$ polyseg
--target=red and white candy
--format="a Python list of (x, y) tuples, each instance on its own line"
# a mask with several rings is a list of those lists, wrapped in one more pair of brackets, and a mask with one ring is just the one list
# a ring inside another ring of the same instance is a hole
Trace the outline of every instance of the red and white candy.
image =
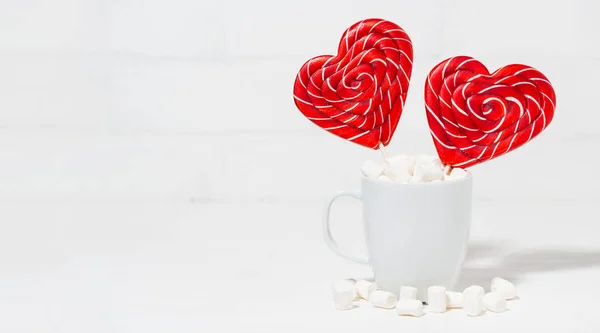
[(394, 23), (380, 19), (367, 19), (354, 24), (345, 31), (341, 38), (336, 56), (326, 55), (313, 58), (306, 62), (298, 72), (294, 85), (294, 101), (296, 106), (310, 121), (331, 133), (347, 140), (372, 149), (378, 149), (380, 144), (387, 146), (392, 138), (403, 109), (407, 94), (412, 71), (413, 52), (411, 40), (404, 30)]
[(556, 103), (555, 91), (546, 76), (534, 68), (525, 65), (515, 64), (505, 66), (490, 74), (485, 66), (473, 58), (466, 56), (457, 56), (443, 61), (431, 70), (425, 83), (425, 103), (430, 132), (440, 159), (447, 166), (465, 168), (501, 156), (521, 146), (537, 136), (550, 124), (553, 119)]

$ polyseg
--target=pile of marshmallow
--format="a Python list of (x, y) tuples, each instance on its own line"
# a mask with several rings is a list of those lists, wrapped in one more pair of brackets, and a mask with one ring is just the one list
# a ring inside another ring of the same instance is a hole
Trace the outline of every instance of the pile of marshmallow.
[(466, 315), (473, 317), (482, 315), (487, 311), (500, 313), (507, 310), (507, 300), (511, 300), (517, 297), (516, 289), (512, 283), (496, 276), (491, 281), (491, 291), (486, 293), (483, 287), (476, 285), (466, 288), (462, 293), (458, 292), (448, 291), (443, 286), (432, 286), (427, 289), (427, 303), (425, 307), (422, 301), (416, 299), (417, 289), (410, 286), (401, 286), (399, 293), (399, 298), (396, 294), (378, 289), (376, 284), (365, 280), (356, 281), (351, 279), (347, 279), (336, 282), (333, 286), (333, 297), (334, 305), (337, 310), (347, 310), (358, 307), (353, 303), (362, 299), (370, 302), (372, 306), (385, 309), (395, 309), (398, 315), (403, 316), (422, 317), (426, 312), (437, 313), (442, 313), (449, 309), (458, 309), (462, 308)]
[(464, 169), (456, 168), (449, 169), (444, 167), (438, 157), (427, 155), (410, 156), (404, 155), (397, 155), (385, 159), (382, 163), (378, 163), (372, 160), (368, 160), (363, 164), (362, 171), (363, 175), (368, 178), (405, 183), (437, 182), (465, 177), (467, 173)]

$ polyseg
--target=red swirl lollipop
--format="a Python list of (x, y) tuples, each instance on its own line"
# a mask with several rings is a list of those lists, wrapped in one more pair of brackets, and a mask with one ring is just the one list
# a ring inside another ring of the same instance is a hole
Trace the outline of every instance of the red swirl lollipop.
[(425, 104), (430, 131), (438, 154), (443, 163), (452, 167), (466, 168), (500, 156), (520, 147), (541, 133), (553, 120), (556, 102), (555, 92), (549, 80), (539, 71), (526, 65), (512, 64), (501, 68), (490, 74), (484, 65), (471, 57), (457, 56), (446, 60), (434, 67), (429, 74), (425, 83)]
[(405, 31), (394, 23), (380, 19), (368, 19), (356, 23), (346, 30), (341, 38), (336, 56), (326, 55), (313, 58), (306, 62), (298, 72), (294, 85), (294, 100), (297, 107), (310, 121), (333, 134), (366, 147), (376, 149), (381, 144), (387, 146), (393, 135), (402, 112), (411, 77), (413, 56), (412, 43)]

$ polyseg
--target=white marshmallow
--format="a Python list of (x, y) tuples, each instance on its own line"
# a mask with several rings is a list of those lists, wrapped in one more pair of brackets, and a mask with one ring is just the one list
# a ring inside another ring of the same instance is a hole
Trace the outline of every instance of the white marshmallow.
[(390, 165), (389, 167), (385, 169), (384, 174), (388, 177), (394, 181), (399, 182), (406, 183), (410, 181), (411, 180), (411, 176), (406, 166), (402, 165)]
[(412, 160), (410, 156), (406, 155), (396, 155), (388, 157), (387, 161), (389, 165), (400, 164), (404, 164), (406, 165), (412, 163)]
[(334, 292), (339, 291), (344, 291), (350, 288), (353, 290), (353, 300), (356, 301), (360, 300), (360, 296), (358, 294), (356, 287), (356, 280), (352, 279), (342, 279), (344, 280), (339, 280), (334, 283), (332, 287)]
[(459, 168), (453, 168), (450, 174), (451, 176), (456, 177), (463, 177), (467, 176), (467, 171), (463, 169)]
[(404, 299), (400, 299), (396, 305), (396, 311), (398, 315), (405, 316), (412, 316), (419, 317), (424, 314), (422, 302), (417, 300)]
[(353, 302), (344, 295), (335, 295), (333, 298), (334, 306), (336, 310), (340, 310), (341, 311), (353, 309), (355, 306)]
[(364, 280), (360, 280), (356, 282), (355, 286), (359, 296), (365, 300), (369, 300), (370, 294), (375, 291), (377, 287), (376, 283), (374, 283)]
[(412, 177), (410, 182), (414, 183), (415, 182), (429, 182), (435, 180), (444, 180), (444, 174), (442, 169), (438, 167), (433, 165), (427, 166), (423, 166), (417, 165), (415, 168), (414, 173)]
[(463, 299), (463, 294), (459, 292), (448, 291), (446, 292), (447, 306), (449, 308), (458, 308), (462, 307)]
[(375, 307), (383, 308), (388, 309), (393, 309), (398, 301), (398, 297), (394, 294), (389, 292), (380, 290), (375, 290), (377, 291), (372, 292), (369, 297), (371, 304)]
[(449, 175), (444, 174), (444, 179), (447, 180), (459, 179), (467, 176), (467, 172), (463, 169), (459, 168), (453, 168)]
[(477, 316), (481, 315), (484, 311), (483, 297), (485, 294), (483, 287), (475, 285), (467, 288), (463, 291), (463, 303), (462, 307), (468, 316)]
[(416, 167), (415, 165), (415, 169), (410, 181), (411, 183), (418, 182), (425, 182), (426, 171), (424, 167), (422, 166), (417, 165)]
[(491, 291), (499, 293), (505, 300), (513, 299), (517, 297), (517, 292), (515, 286), (510, 282), (506, 280), (499, 277), (494, 277), (491, 282)]
[(430, 155), (418, 155), (415, 159), (415, 166), (435, 166), (440, 168), (441, 170), (441, 161), (438, 157)]
[(407, 182), (411, 179), (412, 167), (411, 160), (408, 156), (402, 155), (397, 155), (387, 159), (387, 164), (383, 173), (391, 179), (398, 182)]
[(333, 298), (334, 305), (337, 310), (346, 310), (350, 309), (354, 307), (353, 302), (356, 297), (356, 293), (355, 286), (353, 281), (347, 280), (342, 280), (333, 284), (332, 290)]
[(442, 313), (446, 311), (447, 307), (446, 292), (446, 288), (441, 286), (432, 286), (427, 289), (427, 301), (428, 309), (432, 312), (438, 313)]
[(500, 293), (496, 292), (492, 292), (485, 294), (482, 300), (484, 305), (487, 310), (494, 312), (503, 312), (507, 310), (507, 305), (506, 301)]
[(393, 180), (391, 179), (385, 175), (379, 175), (381, 176), (377, 177), (378, 180), (391, 181)]
[(383, 172), (384, 170), (384, 166), (375, 162), (371, 160), (367, 160), (363, 165), (362, 167), (362, 171), (365, 176), (369, 178), (376, 178), (380, 176)]
[(401, 286), (399, 294), (399, 299), (415, 300), (417, 295), (417, 288), (410, 286)]
[(392, 157), (388, 158), (387, 162), (388, 164), (388, 168), (391, 167), (400, 167), (407, 171), (410, 175), (412, 175), (414, 168), (415, 164), (415, 160), (413, 157), (405, 155), (397, 155)]

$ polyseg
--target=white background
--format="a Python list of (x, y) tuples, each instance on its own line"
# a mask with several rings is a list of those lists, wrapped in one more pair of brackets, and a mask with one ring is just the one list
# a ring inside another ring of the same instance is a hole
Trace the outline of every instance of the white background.
[[(141, 295), (146, 295), (163, 281), (177, 285), (181, 274), (197, 273), (187, 282), (200, 284), (206, 270), (240, 263), (219, 261), (212, 255), (224, 249), (239, 251), (245, 239), (271, 239), (285, 253), (287, 236), (314, 238), (314, 244), (296, 240), (299, 248), (311, 247), (315, 257), (328, 259), (326, 276), (343, 275), (339, 261), (321, 244), (319, 213), (324, 199), (337, 190), (357, 188), (362, 161), (379, 154), (346, 142), (314, 126), (295, 108), (292, 96), (293, 81), (300, 66), (311, 56), (335, 53), (340, 36), (349, 25), (364, 18), (382, 17), (400, 24), (412, 38), (415, 52), (414, 68), (406, 106), (390, 148), (390, 153), (434, 153), (423, 106), (423, 79), (435, 64), (455, 54), (476, 57), (492, 70), (510, 63), (525, 63), (542, 71), (553, 83), (557, 96), (556, 116), (546, 131), (521, 149), (472, 169), (475, 177), (475, 200), (484, 204), (480, 216), (496, 215), (495, 225), (480, 230), (502, 229), (502, 222), (517, 228), (502, 235), (519, 234), (520, 240), (529, 245), (556, 234), (557, 244), (563, 241), (570, 223), (596, 218), (593, 206), (600, 197), (596, 175), (599, 115), (596, 102), (600, 72), (600, 45), (598, 41), (600, 2), (593, 0), (550, 1), (518, 0), (492, 1), (470, 0), (370, 1), (162, 0), (2, 0), (0, 4), (0, 246), (0, 303), (6, 316), (2, 332), (72, 332), (93, 321), (99, 331), (132, 332), (140, 328), (165, 331), (189, 313), (163, 311), (159, 321), (152, 322), (154, 308), (128, 312), (126, 304), (148, 304)], [(159, 294), (152, 301), (177, 308), (175, 304), (207, 304), (192, 294)], [(103, 276), (115, 274), (120, 259), (129, 270), (132, 285), (114, 290)], [(572, 246), (589, 239), (599, 229), (584, 223), (569, 238)], [(135, 267), (142, 261), (147, 269), (176, 273), (139, 287), (139, 276), (158, 276)], [(263, 273), (284, 263), (255, 249)], [(248, 233), (232, 237), (217, 222)], [(191, 321), (179, 329), (202, 328), (201, 322)], [(47, 275), (54, 272), (57, 285), (46, 285)], [(129, 249), (140, 256), (126, 261)], [(181, 257), (182, 253), (201, 253), (199, 257)], [(81, 256), (87, 264), (71, 266)], [(327, 285), (330, 281), (325, 277), (313, 281)], [(526, 227), (531, 222), (549, 231)], [(186, 258), (174, 269), (177, 258)], [(518, 206), (514, 215), (505, 212)]]
[(522, 149), (473, 169), (477, 176), (476, 197), (501, 199), (524, 199), (597, 200), (593, 178), (587, 186), (573, 179), (573, 168), (580, 174), (593, 174), (592, 152), (599, 141), (593, 97), (598, 87), (600, 47), (594, 35), (600, 28), (600, 4), (593, 0), (563, 1), (481, 1), (477, 0), (371, 1), (279, 1), (147, 1), (9, 0), (0, 2), (0, 198), (7, 200), (110, 200), (239, 201), (313, 199), (356, 183), (361, 162), (377, 154), (340, 140), (307, 121), (295, 107), (291, 93), (296, 72), (307, 58), (317, 55), (335, 53), (340, 36), (347, 26), (366, 17), (384, 17), (403, 26), (414, 41), (415, 65), (406, 107), (390, 149), (392, 153), (434, 151), (428, 132), (422, 98), (424, 79), (431, 67), (449, 56), (465, 54), (478, 58), (492, 70), (504, 64), (519, 62), (538, 68), (553, 82), (557, 95), (556, 119), (545, 132)]

